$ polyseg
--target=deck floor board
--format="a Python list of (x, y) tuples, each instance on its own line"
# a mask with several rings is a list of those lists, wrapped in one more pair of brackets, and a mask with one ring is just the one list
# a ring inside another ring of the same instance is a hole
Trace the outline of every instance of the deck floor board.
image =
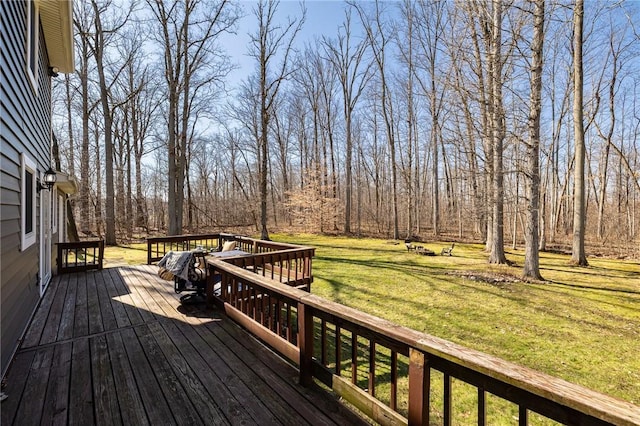
[[(89, 273), (85, 273), (86, 281), (87, 307), (89, 333), (92, 334), (98, 333), (104, 331), (102, 316), (102, 311), (99, 300), (97, 287), (99, 283), (104, 284), (104, 274)], [(95, 278), (99, 276), (99, 280)]]
[(102, 319), (103, 328), (105, 331), (118, 329), (118, 325), (112, 305), (110, 295), (109, 297), (105, 274), (103, 274), (94, 272), (96, 275), (96, 291)]
[(28, 374), (29, 375), (24, 390), (25, 397), (21, 399), (16, 416), (16, 420), (20, 419), (20, 425), (37, 425), (41, 423), (41, 420), (47, 387), (49, 382), (49, 374), (51, 370), (54, 349), (51, 346), (37, 350)]
[(51, 303), (47, 319), (42, 328), (42, 334), (39, 341), (39, 344), (44, 344), (53, 342), (57, 340), (58, 331), (62, 317), (63, 309), (65, 302), (69, 279), (65, 277), (60, 282), (60, 284), (56, 291), (54, 299)]
[(220, 312), (203, 304), (181, 305), (172, 283), (158, 278), (156, 267), (144, 265), (113, 268), (54, 277), (5, 377), (7, 399), (1, 405), (1, 425), (22, 424), (134, 424), (139, 425), (262, 424), (367, 424), (329, 394), (316, 387), (306, 388), (297, 384), (297, 371)]
[(104, 276), (105, 286), (111, 302), (111, 306), (116, 320), (117, 326), (120, 328), (127, 327), (131, 325), (125, 306), (119, 299), (119, 294), (113, 279), (112, 278), (110, 273), (105, 273)]
[(91, 377), (91, 365), (89, 341), (86, 337), (73, 342), (70, 376), (69, 404), (68, 411), (69, 424), (94, 424), (93, 403), (93, 397)]
[(63, 425), (67, 423), (68, 409), (67, 396), (69, 392), (69, 383), (70, 367), (72, 351), (72, 344), (68, 342), (54, 346), (54, 351), (51, 371), (49, 378), (42, 418), (51, 420), (50, 424), (57, 425)]
[(126, 353), (121, 333), (109, 333), (106, 336), (110, 359), (113, 371), (114, 383), (122, 417), (128, 424), (144, 426), (149, 424), (149, 423), (139, 390), (135, 380), (135, 375)]
[(89, 332), (89, 326), (87, 306), (88, 305), (87, 298), (87, 293), (86, 274), (73, 274), (74, 281), (77, 287), (76, 292), (76, 298), (74, 320), (74, 337), (87, 335)]
[(77, 293), (77, 274), (69, 276), (69, 284), (62, 308), (61, 317), (57, 335), (56, 341), (64, 340), (72, 338), (74, 333), (74, 322)]

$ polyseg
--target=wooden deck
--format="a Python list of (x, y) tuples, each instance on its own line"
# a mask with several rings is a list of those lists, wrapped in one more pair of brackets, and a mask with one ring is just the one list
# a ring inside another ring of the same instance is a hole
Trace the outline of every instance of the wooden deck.
[(180, 305), (172, 283), (157, 278), (156, 266), (129, 266), (59, 276), (55, 277), (34, 317), (7, 375), (3, 391), (9, 396), (1, 405), (1, 424), (77, 424), (81, 425), (98, 424), (262, 424), (364, 424), (363, 420), (351, 412), (332, 395), (316, 386), (304, 387), (298, 384), (298, 372), (217, 310), (197, 305), (186, 307)]

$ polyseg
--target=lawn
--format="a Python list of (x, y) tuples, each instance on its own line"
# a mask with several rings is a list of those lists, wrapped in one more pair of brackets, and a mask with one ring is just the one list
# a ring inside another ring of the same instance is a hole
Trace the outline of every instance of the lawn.
[(147, 263), (147, 243), (135, 243), (133, 244), (115, 246), (105, 246), (104, 259), (104, 263), (105, 267), (110, 267), (122, 265), (138, 265)]
[[(589, 258), (589, 268), (569, 267), (569, 256), (541, 252), (541, 273), (547, 281), (542, 283), (527, 283), (515, 279), (521, 274), (524, 254), (522, 250), (508, 251), (506, 256), (518, 266), (513, 267), (488, 265), (482, 245), (457, 244), (451, 256), (421, 256), (406, 250), (404, 243), (372, 239), (358, 239), (309, 235), (273, 235), (276, 240), (313, 246), (317, 248), (313, 264), (313, 293), (411, 328), (464, 345), (640, 405), (640, 266), (639, 262)], [(447, 243), (425, 243), (425, 247), (438, 253)], [(501, 281), (481, 280), (483, 276), (505, 277)]]

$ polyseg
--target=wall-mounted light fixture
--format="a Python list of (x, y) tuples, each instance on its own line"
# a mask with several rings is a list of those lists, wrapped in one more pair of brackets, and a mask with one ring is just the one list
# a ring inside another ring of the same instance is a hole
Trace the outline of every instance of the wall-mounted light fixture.
[(54, 77), (58, 77), (59, 68), (57, 67), (50, 67), (48, 68), (49, 72), (49, 76)]
[(37, 189), (39, 193), (43, 189), (51, 190), (56, 182), (57, 178), (56, 172), (50, 167), (44, 174), (38, 183)]

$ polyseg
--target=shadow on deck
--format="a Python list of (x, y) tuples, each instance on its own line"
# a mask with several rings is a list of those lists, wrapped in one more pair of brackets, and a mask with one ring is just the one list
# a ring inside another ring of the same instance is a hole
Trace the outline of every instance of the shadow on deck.
[(183, 307), (173, 289), (173, 283), (157, 278), (155, 266), (128, 266), (56, 276), (41, 303), (7, 374), (5, 392), (8, 396), (1, 406), (1, 424), (109, 424), (364, 424), (363, 420), (340, 403), (335, 396), (317, 386), (305, 387), (298, 384), (298, 371), (217, 310), (195, 305)]

